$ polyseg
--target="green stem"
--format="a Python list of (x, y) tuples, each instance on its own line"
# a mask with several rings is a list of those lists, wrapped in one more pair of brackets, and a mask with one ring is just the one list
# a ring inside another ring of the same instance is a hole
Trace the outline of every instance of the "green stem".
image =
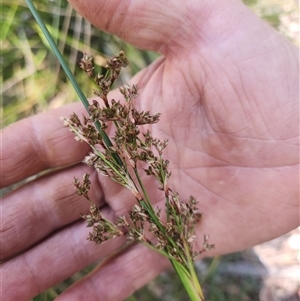
[(194, 265), (194, 261), (192, 259), (190, 255), (189, 248), (186, 242), (185, 242), (184, 247), (185, 249), (185, 253), (187, 258), (189, 270), (191, 277), (191, 281), (193, 284), (193, 286), (198, 293), (201, 298), (200, 300), (204, 300), (204, 297), (201, 286), (198, 279), (195, 269)]
[[(192, 301), (204, 301), (204, 296), (199, 282), (194, 268), (194, 264), (192, 258), (190, 257), (188, 248), (186, 244), (184, 246), (185, 250), (185, 254), (186, 258), (183, 258), (185, 263), (186, 267), (171, 257), (167, 256), (169, 259), (174, 269), (179, 277)], [(134, 171), (137, 178), (140, 186), (144, 194), (146, 201), (144, 205), (146, 205), (146, 209), (162, 232), (165, 233), (165, 229), (157, 219), (155, 214), (151, 203), (145, 188), (142, 182), (137, 169), (135, 167)], [(176, 245), (172, 239), (172, 238), (166, 235), (171, 244), (176, 247)], [(163, 253), (168, 253), (166, 252), (160, 252)], [(153, 212), (153, 217), (151, 216)], [(169, 208), (166, 209), (169, 210)]]
[(55, 55), (58, 59), (67, 77), (68, 77), (86, 109), (88, 111), (89, 103), (79, 86), (73, 75), (71, 71), (67, 65), (64, 59), (55, 42), (47, 28), (41, 18), (32, 1), (30, 0), (25, 0), (31, 12), (36, 20), (53, 51)]
[(166, 206), (167, 220), (168, 224), (170, 220), (170, 211), (169, 207), (170, 209), (169, 200), (169, 196), (166, 195), (165, 198), (166, 202)]
[[(160, 221), (157, 217), (153, 208), (152, 204), (144, 186), (139, 175), (138, 170), (134, 167), (134, 171), (137, 178), (140, 186), (144, 194), (145, 198), (145, 202), (141, 202), (141, 206), (146, 210), (151, 217), (155, 224), (159, 229), (165, 236), (168, 241), (170, 242), (171, 246), (171, 248), (174, 248), (178, 250), (178, 254), (181, 258), (185, 265), (188, 267), (188, 263), (185, 257), (184, 256), (180, 256), (180, 250), (179, 250), (177, 245), (174, 241), (171, 236), (166, 233), (165, 227)], [(169, 258), (171, 262), (173, 260)]]
[(176, 260), (169, 256), (169, 255), (166, 251), (157, 249), (150, 243), (141, 241), (142, 244), (160, 254), (168, 258), (186, 290), (191, 300), (192, 301), (204, 301), (204, 297), (197, 277), (194, 268), (193, 261), (192, 263), (191, 270), (187, 270), (183, 265)]
[(171, 260), (174, 269), (179, 277), (187, 292), (191, 300), (192, 301), (204, 301), (204, 297), (197, 276), (194, 279), (195, 272), (193, 264), (192, 266), (192, 270), (189, 269), (188, 273), (185, 268), (179, 263), (175, 260)]
[[(31, 12), (41, 29), (49, 44), (55, 55), (59, 61), (66, 75), (70, 81), (88, 113), (90, 114), (89, 109), (89, 102), (80, 88), (74, 76), (65, 61), (63, 57), (51, 35), (41, 18), (32, 1), (30, 0), (25, 0)], [(111, 148), (112, 143), (104, 130), (103, 130), (99, 121), (94, 122), (96, 128), (101, 135), (106, 146)], [(113, 153), (113, 158), (118, 164), (122, 165), (122, 161), (117, 154)]]
[[(140, 202), (143, 207), (149, 214), (160, 231), (165, 234), (165, 228), (159, 220), (156, 215), (149, 197), (141, 179), (138, 172), (137, 168), (134, 168), (134, 171), (137, 179), (139, 183), (141, 189), (144, 195), (144, 202)], [(172, 239), (170, 238), (169, 239), (172, 243)], [(176, 246), (176, 245), (173, 241), (173, 245)]]
[(119, 169), (116, 165), (106, 158), (106, 156), (100, 151), (96, 148), (94, 146), (90, 145), (90, 146), (93, 150), (96, 155), (100, 157), (102, 161), (110, 167), (114, 172), (118, 174), (119, 177), (123, 179), (124, 183), (125, 183), (127, 179), (126, 178), (122, 173), (120, 173)]
[[(144, 197), (144, 199), (149, 207), (152, 209), (152, 205), (150, 201), (150, 199), (144, 186), (139, 175), (137, 168), (133, 168), (140, 187), (143, 193)], [(154, 209), (153, 212), (154, 214)]]

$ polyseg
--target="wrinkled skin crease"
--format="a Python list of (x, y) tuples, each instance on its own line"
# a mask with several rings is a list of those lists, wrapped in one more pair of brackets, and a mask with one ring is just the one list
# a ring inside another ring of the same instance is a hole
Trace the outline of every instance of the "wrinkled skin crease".
[[(72, 1), (72, 5), (86, 18), (98, 27), (115, 34), (138, 47), (161, 52), (162, 57), (134, 77), (130, 82), (141, 86), (137, 105), (140, 109), (163, 113), (160, 122), (149, 127), (154, 137), (170, 140), (163, 156), (170, 161), (171, 176), (169, 184), (185, 200), (192, 194), (197, 198), (203, 217), (196, 230), (198, 239), (196, 248), (201, 248), (203, 234), (209, 234), (211, 243), (216, 243), (216, 248), (205, 255), (210, 256), (241, 250), (283, 234), (299, 225), (299, 155), (298, 50), (281, 36), (251, 13), (237, 0), (188, 2), (184, 8), (176, 2), (169, 3), (168, 11), (163, 3), (152, 1), (131, 1), (130, 5), (117, 1)], [(69, 276), (90, 263), (109, 255), (125, 242), (120, 238), (98, 247), (84, 240), (88, 232), (79, 216), (88, 211), (89, 204), (75, 195), (70, 183), (73, 176), (81, 177), (83, 173), (90, 171), (92, 180), (91, 198), (103, 208), (103, 214), (110, 218), (126, 213), (135, 202), (129, 192), (79, 163), (88, 152), (86, 145), (76, 143), (72, 135), (56, 121), (74, 111), (80, 115), (84, 110), (81, 104), (73, 104), (19, 123), (4, 130), (3, 135), (6, 146), (2, 153), (4, 187), (39, 171), (52, 167), (72, 166), (32, 182), (4, 198), (2, 203), (4, 215), (1, 227), (2, 260), (17, 256), (1, 266), (6, 281), (4, 290), (9, 291), (8, 300), (26, 300)], [(104, 266), (97, 269), (60, 296), (57, 300), (100, 300), (122, 300), (154, 277), (167, 266), (165, 259), (139, 245), (124, 251)], [(151, 177), (142, 176), (155, 206), (163, 207), (164, 200)], [(113, 91), (110, 98), (120, 99), (118, 92)], [(16, 140), (23, 151), (18, 153), (15, 148)], [(167, 16), (153, 18), (162, 14)]]

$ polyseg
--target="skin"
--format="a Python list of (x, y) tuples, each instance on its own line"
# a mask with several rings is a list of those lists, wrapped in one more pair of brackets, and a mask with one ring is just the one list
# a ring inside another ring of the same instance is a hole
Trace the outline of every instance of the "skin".
[[(132, 79), (132, 83), (140, 83), (139, 105), (141, 109), (162, 113), (161, 121), (150, 128), (154, 137), (170, 140), (164, 156), (170, 160), (171, 177), (169, 185), (177, 190), (184, 200), (191, 194), (197, 198), (203, 219), (196, 229), (198, 246), (201, 247), (203, 234), (209, 234), (211, 242), (217, 247), (204, 255), (211, 256), (242, 250), (277, 237), (299, 226), (299, 100), (298, 49), (261, 20), (237, 0), (209, 1), (170, 1), (71, 0), (70, 2), (78, 12), (99, 28), (116, 35), (138, 47), (159, 52), (163, 56)], [(54, 168), (60, 168), (34, 180), (5, 196), (1, 201), (1, 261), (2, 285), (6, 300), (27, 300), (66, 278), (89, 264), (110, 254), (124, 243), (122, 237), (97, 246), (85, 239), (89, 230), (80, 218), (80, 214), (88, 212), (89, 203), (75, 194), (71, 183), (73, 176), (81, 177), (86, 172), (91, 173), (92, 185), (91, 198), (103, 208), (103, 214), (111, 218), (129, 211), (134, 202), (131, 194), (80, 163), (88, 151), (87, 145), (76, 142), (73, 135), (62, 124), (59, 117), (84, 112), (83, 106), (77, 103), (20, 121), (2, 130), (1, 158), (2, 170), (1, 187), (6, 187), (39, 172)], [(117, 255), (103, 266), (98, 268), (60, 295), (56, 300), (87, 300), (116, 301), (124, 299), (169, 266), (167, 260), (140, 245), (135, 245)], [(163, 200), (147, 176), (147, 185), (158, 206), (163, 206)], [(119, 98), (118, 92), (113, 92), (111, 97)]]

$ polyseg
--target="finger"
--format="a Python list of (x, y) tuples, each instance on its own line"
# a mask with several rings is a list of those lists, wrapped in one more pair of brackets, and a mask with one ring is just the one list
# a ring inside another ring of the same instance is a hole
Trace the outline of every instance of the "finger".
[(140, 48), (157, 51), (164, 53), (171, 48), (177, 49), (181, 47), (189, 48), (199, 36), (202, 28), (201, 27), (210, 14), (213, 8), (218, 12), (228, 6), (228, 3), (233, 1), (217, 1), (217, 5), (213, 5), (214, 1), (185, 1), (184, 4), (180, 1), (127, 1), (113, 0), (109, 1), (97, 0), (69, 0), (73, 7), (85, 18), (100, 29), (116, 35), (128, 42)]
[[(10, 260), (2, 264), (0, 268), (1, 277), (6, 280), (2, 284), (2, 292), (4, 292), (6, 301), (26, 301), (49, 288), (62, 281), (93, 262), (106, 256), (114, 251), (124, 243), (124, 238), (117, 238), (109, 241), (100, 246), (90, 242), (85, 239), (87, 237), (89, 229), (84, 227), (84, 222), (78, 222), (51, 236), (42, 243), (29, 250), (25, 253)], [(113, 217), (109, 210), (103, 210), (103, 215)]]
[(153, 279), (160, 273), (169, 266), (168, 261), (161, 255), (140, 244), (138, 244), (129, 249), (121, 255), (110, 260), (105, 265), (101, 265), (88, 275), (78, 282), (73, 285), (56, 299), (58, 301), (66, 301), (71, 300), (75, 301), (87, 300), (94, 301), (99, 300), (99, 295), (101, 300), (102, 301), (121, 301), (146, 284)]
[(73, 110), (80, 115), (84, 110), (80, 103), (76, 103), (29, 118), (20, 121), (8, 127), (2, 131), (2, 142), (0, 152), (0, 158), (2, 170), (1, 187), (5, 187), (35, 174), (40, 171), (50, 168), (65, 166), (79, 162), (83, 159), (89, 148), (84, 142), (80, 144), (74, 140), (74, 136), (68, 129), (64, 127), (61, 117), (68, 117)]
[(103, 195), (98, 180), (98, 174), (93, 170), (81, 164), (74, 167), (48, 175), (29, 183), (8, 195), (2, 200), (1, 204), (2, 216), (0, 232), (0, 244), (1, 246), (0, 259), (4, 260), (30, 247), (54, 231), (79, 219), (81, 214), (87, 213), (89, 207), (89, 203), (84, 197), (76, 195), (72, 181), (74, 176), (81, 178), (84, 173), (91, 173), (90, 179), (93, 184), (90, 191), (89, 196), (93, 201), (99, 205), (103, 205)]
[[(3, 142), (0, 145), (0, 162), (2, 174), (0, 180), (0, 188), (16, 183), (43, 170), (71, 165), (80, 162), (89, 151), (89, 146), (85, 143), (79, 143), (74, 139), (75, 135), (70, 132), (68, 128), (64, 127), (62, 118), (68, 118), (73, 111), (79, 116), (88, 114), (81, 103), (74, 103), (57, 109), (53, 110), (25, 119), (13, 124), (1, 131), (1, 138)], [(110, 98), (118, 99), (120, 96), (118, 89), (110, 92)], [(134, 83), (139, 82), (139, 78), (143, 78), (142, 73), (137, 75), (132, 79)], [(144, 79), (150, 77), (148, 69), (148, 75)]]

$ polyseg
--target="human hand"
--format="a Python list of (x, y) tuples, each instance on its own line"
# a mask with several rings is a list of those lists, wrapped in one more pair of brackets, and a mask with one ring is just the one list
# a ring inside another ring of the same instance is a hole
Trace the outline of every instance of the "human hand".
[[(184, 198), (192, 194), (199, 200), (199, 209), (205, 215), (197, 230), (199, 247), (204, 233), (210, 235), (210, 242), (217, 246), (206, 255), (222, 254), (247, 248), (280, 235), (298, 226), (298, 172), (299, 168), (298, 145), (298, 73), (297, 49), (259, 19), (238, 1), (187, 1), (184, 6), (178, 1), (168, 2), (142, 1), (129, 5), (120, 1), (72, 1), (72, 5), (85, 17), (100, 28), (117, 35), (138, 47), (160, 52), (163, 56), (131, 80), (141, 86), (139, 101), (141, 108), (162, 113), (161, 121), (152, 127), (153, 136), (170, 140), (164, 156), (169, 159), (172, 173), (170, 184)], [(93, 184), (90, 197), (103, 207), (104, 214), (113, 217), (128, 211), (134, 203), (129, 193), (79, 163), (88, 151), (87, 145), (77, 143), (67, 129), (62, 127), (59, 117), (69, 116), (72, 111), (83, 112), (82, 104), (74, 104), (14, 124), (3, 131), (2, 170), (3, 176), (1, 186), (6, 186), (49, 168), (63, 168), (29, 183), (2, 199), (1, 260), (7, 260), (2, 266), (3, 288), (8, 300), (26, 300), (69, 276), (89, 264), (111, 253), (123, 244), (124, 240), (116, 239), (99, 246), (85, 240), (88, 231), (79, 217), (90, 207), (85, 200), (75, 195), (71, 183), (73, 176), (79, 177), (89, 170)], [(57, 300), (122, 300), (158, 274), (167, 264), (165, 259), (137, 244), (92, 273), (61, 295)], [(158, 207), (163, 200), (157, 199)]]

